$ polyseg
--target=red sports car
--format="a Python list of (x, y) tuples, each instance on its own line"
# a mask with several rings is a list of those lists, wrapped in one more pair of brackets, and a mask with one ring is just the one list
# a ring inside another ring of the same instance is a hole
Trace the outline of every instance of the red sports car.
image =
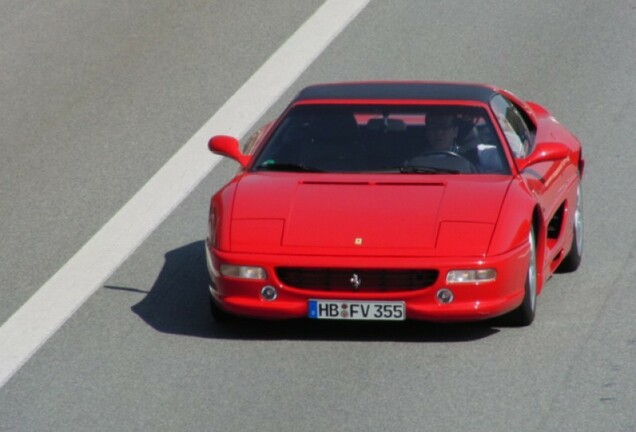
[(535, 317), (537, 296), (554, 271), (575, 271), (581, 262), (583, 231), (581, 182), (584, 164), (580, 142), (541, 105), (519, 99), (507, 91), (489, 85), (421, 82), (355, 82), (314, 85), (302, 90), (278, 119), (260, 129), (241, 150), (235, 137), (215, 136), (209, 140), (210, 151), (235, 159), (241, 166), (236, 176), (211, 198), (206, 248), (213, 316), (219, 320), (237, 316), (274, 319), (307, 317), (311, 319), (469, 321), (505, 315), (513, 325), (529, 325)]

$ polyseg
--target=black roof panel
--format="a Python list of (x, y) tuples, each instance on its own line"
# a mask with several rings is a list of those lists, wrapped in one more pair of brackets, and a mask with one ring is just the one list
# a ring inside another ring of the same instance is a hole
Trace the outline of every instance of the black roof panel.
[(322, 99), (338, 99), (411, 100), (455, 100), (478, 101), (488, 103), (496, 91), (493, 87), (477, 84), (397, 81), (399, 82), (379, 82), (352, 82), (317, 84), (305, 88), (295, 97), (294, 102), (300, 101)]

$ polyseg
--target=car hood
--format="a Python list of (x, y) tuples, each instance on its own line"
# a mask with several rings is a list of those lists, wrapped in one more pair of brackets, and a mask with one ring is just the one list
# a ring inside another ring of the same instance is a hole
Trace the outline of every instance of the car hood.
[(368, 255), (482, 255), (486, 252), (510, 179), (505, 176), (471, 175), (448, 175), (426, 176), (404, 175), (344, 175), (268, 173), (245, 174), (237, 186), (232, 210), (231, 235), (231, 250), (236, 252)]

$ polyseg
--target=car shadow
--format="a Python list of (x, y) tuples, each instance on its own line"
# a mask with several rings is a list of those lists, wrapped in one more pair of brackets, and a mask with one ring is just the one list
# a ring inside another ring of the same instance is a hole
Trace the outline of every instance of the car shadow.
[[(165, 253), (165, 262), (152, 287), (143, 300), (132, 307), (132, 311), (158, 332), (206, 338), (249, 340), (301, 340), (419, 342), (462, 342), (478, 340), (500, 332), (492, 322), (484, 322), (465, 324), (441, 324), (412, 321), (394, 323), (364, 322), (320, 321), (306, 319), (273, 321), (242, 319), (232, 323), (218, 324), (212, 319), (209, 307), (208, 278), (203, 241), (197, 241)], [(105, 286), (105, 289), (144, 292), (140, 289), (131, 287)]]

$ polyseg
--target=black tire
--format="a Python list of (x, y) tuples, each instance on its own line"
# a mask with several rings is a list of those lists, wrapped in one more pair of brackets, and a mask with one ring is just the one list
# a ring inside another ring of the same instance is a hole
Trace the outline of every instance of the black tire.
[(211, 314), (214, 320), (219, 324), (237, 322), (239, 317), (226, 311), (219, 306), (210, 295), (210, 308)]
[(570, 251), (561, 263), (557, 269), (558, 272), (563, 273), (576, 271), (580, 265), (582, 256), (583, 244), (583, 221), (582, 198), (581, 184), (579, 183), (577, 190), (577, 205), (574, 213), (573, 228), (573, 237)]
[(537, 289), (538, 283), (536, 240), (533, 228), (529, 233), (528, 240), (531, 255), (529, 261), (525, 285), (525, 293), (524, 298), (520, 306), (511, 312), (506, 317), (506, 322), (515, 327), (520, 327), (529, 326), (534, 320), (536, 312)]

